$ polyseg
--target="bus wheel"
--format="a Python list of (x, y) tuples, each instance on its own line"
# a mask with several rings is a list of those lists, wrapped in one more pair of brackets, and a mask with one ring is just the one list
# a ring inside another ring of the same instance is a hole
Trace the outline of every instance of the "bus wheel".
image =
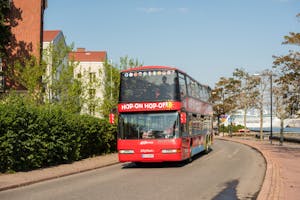
[(193, 160), (193, 156), (192, 158), (191, 151), (189, 157), (186, 161), (186, 163), (191, 163)]
[(189, 154), (188, 163), (191, 163), (193, 160), (192, 155), (192, 151), (193, 139), (191, 139), (190, 144), (190, 148), (189, 152), (190, 150)]

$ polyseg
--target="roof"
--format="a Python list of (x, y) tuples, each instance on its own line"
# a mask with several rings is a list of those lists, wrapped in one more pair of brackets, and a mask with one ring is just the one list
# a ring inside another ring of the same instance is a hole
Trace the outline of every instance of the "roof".
[(81, 62), (105, 62), (107, 58), (107, 54), (106, 51), (85, 51), (85, 49), (81, 49), (83, 48), (79, 49), (77, 50), (79, 51), (74, 51), (69, 53), (69, 60), (71, 60)]
[(43, 42), (50, 42), (54, 40), (58, 35), (61, 31), (59, 30), (47, 30), (43, 31)]

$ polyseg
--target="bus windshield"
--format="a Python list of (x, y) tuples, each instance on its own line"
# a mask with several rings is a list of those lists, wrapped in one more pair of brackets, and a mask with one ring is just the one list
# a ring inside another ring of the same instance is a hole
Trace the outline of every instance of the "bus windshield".
[(169, 138), (179, 138), (179, 116), (178, 112), (169, 112), (167, 113), (140, 113), (124, 114), (120, 114), (119, 119), (119, 138), (124, 139), (146, 139)]
[(148, 71), (143, 71), (121, 72), (121, 87), (120, 102), (140, 102), (159, 101), (174, 100), (178, 100), (178, 93), (177, 89), (178, 82), (177, 73), (173, 70), (146, 70)]

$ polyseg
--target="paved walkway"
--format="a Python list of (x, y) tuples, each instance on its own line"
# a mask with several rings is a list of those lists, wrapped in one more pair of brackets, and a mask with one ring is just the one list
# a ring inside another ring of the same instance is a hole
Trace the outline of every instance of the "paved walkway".
[[(259, 141), (252, 138), (234, 137), (235, 138), (217, 136), (216, 138), (220, 139), (229, 140), (246, 144), (260, 151), (265, 158), (267, 163), (267, 169), (263, 185), (257, 199), (260, 200), (294, 200), (299, 199), (300, 189), (300, 144), (285, 143), (281, 147), (276, 140), (271, 145), (269, 141)], [(100, 156), (83, 160), (70, 164), (66, 164), (53, 167), (26, 172), (20, 172), (13, 174), (0, 174), (0, 191), (14, 188), (42, 181), (69, 175), (99, 168), (111, 165), (118, 163), (117, 154), (109, 154), (111, 155)]]
[(233, 141), (245, 144), (250, 146), (258, 150), (265, 158), (267, 164), (267, 168), (264, 181), (260, 192), (257, 199), (260, 200), (294, 200), (299, 199), (300, 191), (300, 144), (284, 142), (282, 146), (280, 146), (278, 141), (273, 141), (272, 145), (268, 140), (260, 141), (258, 139), (243, 137), (216, 137), (222, 139)]
[(79, 161), (69, 164), (63, 164), (58, 166), (47, 168), (35, 170), (27, 172), (19, 172), (12, 174), (0, 174), (0, 191), (10, 189), (35, 183), (56, 178), (74, 174), (95, 169), (111, 165), (118, 163), (118, 158), (117, 154), (108, 154), (108, 155), (93, 157), (95, 158), (90, 158)]

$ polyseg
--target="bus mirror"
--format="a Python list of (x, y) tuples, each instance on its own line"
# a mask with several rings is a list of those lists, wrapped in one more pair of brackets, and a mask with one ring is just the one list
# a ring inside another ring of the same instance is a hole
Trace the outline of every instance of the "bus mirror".
[(186, 113), (185, 112), (181, 112), (180, 115), (180, 120), (181, 124), (186, 124)]
[(109, 116), (109, 120), (110, 124), (114, 124), (115, 122), (115, 115), (112, 113), (110, 113)]

